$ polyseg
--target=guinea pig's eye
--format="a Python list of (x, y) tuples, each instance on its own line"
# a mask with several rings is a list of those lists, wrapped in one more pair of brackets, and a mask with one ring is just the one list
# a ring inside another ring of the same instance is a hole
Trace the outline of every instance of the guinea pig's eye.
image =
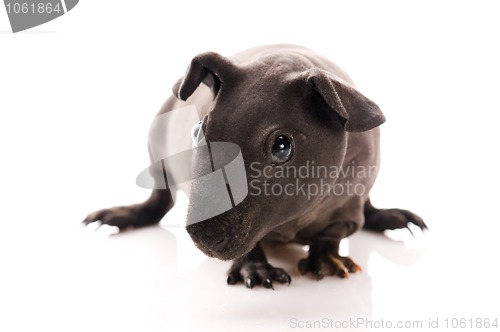
[(192, 141), (195, 147), (197, 147), (199, 143), (200, 139), (200, 133), (202, 129), (203, 122), (202, 121), (198, 121), (193, 127), (191, 131), (191, 135)]
[(285, 135), (281, 135), (276, 138), (272, 147), (272, 163), (276, 165), (277, 164), (281, 164), (289, 160), (292, 155), (293, 149), (293, 145), (291, 137)]

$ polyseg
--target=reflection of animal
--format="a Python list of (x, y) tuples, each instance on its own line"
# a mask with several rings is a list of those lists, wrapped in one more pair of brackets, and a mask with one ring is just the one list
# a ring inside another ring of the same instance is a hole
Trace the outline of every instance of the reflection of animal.
[[(275, 45), (250, 49), (229, 58), (211, 52), (198, 55), (192, 61), (185, 76), (174, 85), (174, 95), (165, 104), (160, 113), (192, 103), (197, 105), (203, 119), (202, 126), (207, 142), (233, 142), (241, 148), (248, 178), (253, 187), (265, 184), (282, 189), (291, 184), (303, 188), (321, 188), (314, 195), (298, 190), (292, 193), (258, 195), (250, 193), (239, 205), (224, 213), (204, 221), (187, 226), (187, 230), (198, 248), (208, 255), (226, 260), (234, 259), (227, 281), (232, 284), (242, 281), (251, 288), (257, 283), (271, 289), (273, 281), (289, 283), (291, 278), (284, 270), (270, 266), (260, 245), (260, 241), (298, 242), (311, 245), (308, 257), (300, 261), (298, 266), (301, 273), (311, 272), (318, 280), (328, 274), (343, 277), (361, 269), (349, 258), (338, 254), (339, 241), (363, 227), (380, 231), (387, 229), (404, 228), (411, 222), (423, 229), (427, 226), (418, 216), (408, 211), (399, 209), (381, 210), (372, 207), (368, 196), (377, 172), (337, 172), (335, 176), (300, 176), (296, 174), (294, 178), (276, 175), (286, 169), (317, 166), (374, 170), (379, 164), (379, 125), (386, 121), (378, 106), (355, 89), (351, 80), (339, 67), (308, 49), (291, 45)], [(121, 228), (158, 223), (172, 206), (173, 202), (169, 190), (154, 190), (150, 198), (142, 204), (101, 210), (89, 215), (83, 223), (98, 221)], [(348, 186), (363, 189), (348, 194)], [(333, 186), (347, 190), (330, 190)], [(196, 194), (196, 185), (191, 190)], [(198, 86), (202, 83), (209, 88)]]

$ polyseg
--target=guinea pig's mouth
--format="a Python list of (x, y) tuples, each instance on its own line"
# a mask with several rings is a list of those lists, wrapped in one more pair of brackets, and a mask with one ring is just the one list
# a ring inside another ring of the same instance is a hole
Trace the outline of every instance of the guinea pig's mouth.
[(204, 253), (208, 256), (224, 260), (230, 260), (238, 258), (250, 251), (256, 244), (249, 239), (248, 225), (235, 213), (230, 210), (222, 215), (186, 226), (186, 229), (196, 246)]

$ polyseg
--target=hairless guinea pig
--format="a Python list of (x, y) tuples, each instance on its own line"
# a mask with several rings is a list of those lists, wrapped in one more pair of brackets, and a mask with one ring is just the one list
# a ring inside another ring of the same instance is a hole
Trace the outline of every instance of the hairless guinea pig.
[[(386, 119), (375, 103), (357, 91), (348, 75), (332, 62), (308, 49), (293, 45), (273, 45), (249, 49), (228, 58), (213, 52), (203, 53), (193, 59), (185, 75), (174, 85), (173, 94), (164, 104), (158, 116), (194, 105), (198, 119), (178, 118), (171, 127), (156, 126), (154, 131), (159, 134), (170, 133), (162, 148), (174, 147), (176, 151), (188, 151), (188, 157), (173, 159), (184, 164), (179, 168), (191, 174), (187, 212), (187, 231), (198, 248), (209, 256), (234, 261), (228, 273), (228, 285), (243, 282), (249, 289), (258, 284), (271, 289), (274, 282), (290, 283), (291, 278), (285, 270), (270, 265), (261, 246), (262, 241), (295, 242), (309, 245), (309, 255), (298, 263), (299, 274), (312, 273), (318, 280), (329, 274), (343, 278), (361, 269), (351, 258), (339, 256), (339, 242), (363, 227), (375, 231), (405, 228), (411, 223), (422, 229), (428, 228), (420, 217), (407, 210), (374, 208), (369, 199), (369, 192), (376, 178), (379, 162), (379, 127)], [(149, 170), (155, 182), (150, 198), (139, 204), (105, 209), (92, 213), (84, 220), (84, 225), (97, 221), (122, 229), (157, 224), (174, 204), (171, 182), (176, 182), (175, 165), (171, 170), (163, 158), (159, 171)], [(229, 208), (209, 212), (211, 206), (220, 206), (221, 197), (229, 197)], [(216, 174), (221, 176), (222, 184), (199, 179)], [(176, 132), (190, 132), (195, 125), (187, 143)], [(240, 161), (232, 168), (225, 166), (232, 159)], [(223, 147), (237, 147), (233, 152)]]

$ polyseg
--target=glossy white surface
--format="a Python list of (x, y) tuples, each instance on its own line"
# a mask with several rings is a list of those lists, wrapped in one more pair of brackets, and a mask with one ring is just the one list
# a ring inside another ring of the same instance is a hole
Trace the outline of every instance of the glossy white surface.
[[(300, 246), (267, 247), (271, 263), (284, 268), (293, 276), (291, 286), (275, 285), (274, 291), (259, 287), (249, 290), (242, 286), (226, 286), (224, 277), (230, 263), (207, 258), (196, 249), (183, 229), (166, 226), (151, 227), (109, 236), (110, 229), (92, 230), (69, 224), (54, 228), (44, 227), (26, 228), (20, 233), (10, 233), (16, 240), (4, 240), (3, 256), (9, 256), (3, 262), (2, 291), (2, 323), (14, 330), (27, 331), (45, 325), (52, 330), (103, 331), (165, 331), (174, 327), (192, 331), (214, 331), (236, 329), (244, 331), (264, 330), (288, 330), (312, 320), (319, 320), (323, 324), (363, 319), (375, 322), (422, 321), (425, 327), (429, 320), (439, 318), (442, 325), (446, 317), (498, 317), (499, 294), (496, 283), (500, 275), (495, 266), (493, 253), (499, 249), (493, 232), (482, 232), (485, 221), (468, 230), (465, 224), (450, 229), (433, 222), (432, 233), (419, 233), (413, 238), (406, 232), (392, 232), (393, 240), (381, 235), (360, 231), (343, 244), (343, 254), (348, 254), (362, 266), (364, 271), (345, 280), (330, 277), (318, 282), (307, 276), (297, 277), (296, 262), (306, 254)], [(488, 226), (495, 231), (499, 228)]]
[[(421, 321), (424, 327), (438, 319), (440, 329), (453, 319), (499, 318), (500, 296), (498, 261), (500, 224), (498, 213), (498, 132), (499, 22), (496, 2), (424, 1), (413, 3), (396, 1), (330, 2), (314, 8), (301, 2), (284, 6), (278, 2), (255, 2), (243, 8), (233, 2), (216, 7), (212, 2), (160, 2), (86, 1), (80, 2), (69, 14), (26, 33), (9, 34), (6, 14), (0, 10), (0, 224), (0, 331), (294, 331), (319, 319), (327, 332), (332, 322), (366, 319), (376, 322)], [(84, 229), (78, 224), (88, 212), (108, 206), (135, 203), (146, 198), (149, 192), (134, 185), (135, 177), (149, 164), (146, 143), (150, 121), (170, 93), (172, 84), (183, 73), (193, 55), (210, 49), (228, 55), (250, 46), (279, 42), (290, 42), (306, 45), (333, 59), (351, 75), (360, 90), (378, 103), (388, 120), (382, 127), (382, 168), (372, 193), (375, 206), (408, 208), (424, 217), (431, 231), (411, 237), (406, 231), (385, 235), (359, 232), (343, 243), (343, 250), (365, 269), (348, 280), (329, 278), (317, 282), (306, 276), (299, 279), (294, 267), (305, 254), (301, 247), (268, 248), (271, 263), (286, 269), (293, 277), (291, 286), (275, 285), (275, 290), (226, 285), (225, 280), (230, 263), (204, 257), (179, 225), (174, 211), (164, 219), (162, 225), (110, 236), (110, 229)], [(233, 13), (220, 18), (222, 6)]]

